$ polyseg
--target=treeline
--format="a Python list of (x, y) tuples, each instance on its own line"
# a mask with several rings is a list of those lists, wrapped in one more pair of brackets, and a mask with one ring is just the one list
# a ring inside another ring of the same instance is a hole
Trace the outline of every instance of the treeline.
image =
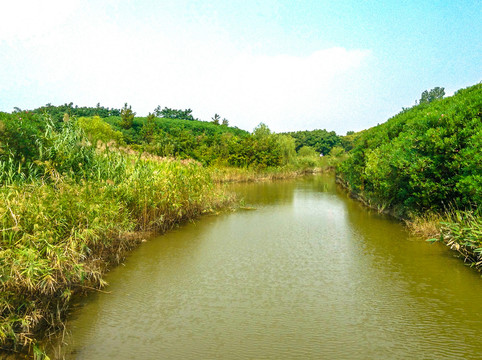
[[(31, 113), (44, 115), (47, 114), (56, 122), (61, 121), (66, 113), (70, 117), (87, 117), (98, 116), (102, 118), (105, 118), (113, 116), (121, 116), (123, 109), (128, 108), (127, 104), (121, 109), (105, 107), (97, 103), (96, 107), (80, 107), (71, 103), (56, 106), (49, 103), (36, 109), (27, 109), (23, 110), (17, 107), (13, 108), (15, 113)], [(176, 109), (158, 106), (154, 110), (154, 116), (159, 117), (173, 119), (196, 120), (201, 121), (198, 119), (193, 117), (192, 113), (192, 109)]]
[[(295, 167), (316, 167), (320, 154), (327, 155), (335, 147), (334, 155), (339, 156), (344, 152), (339, 146), (344, 144), (342, 138), (331, 132), (325, 130), (303, 131), (284, 134), (274, 134), (265, 124), (261, 124), (251, 133), (229, 125), (228, 120), (215, 114), (211, 121), (201, 121), (193, 117), (191, 108), (184, 110), (158, 107), (146, 117), (138, 117), (127, 102), (122, 109), (111, 109), (103, 107), (99, 104), (95, 107), (78, 107), (71, 103), (59, 106), (47, 105), (34, 110), (24, 111), (17, 108), (15, 112), (8, 115), (24, 120), (25, 126), (41, 129), (43, 125), (39, 119), (47, 115), (51, 118), (56, 129), (60, 130), (65, 119), (75, 119), (93, 143), (100, 141), (104, 143), (114, 142), (121, 146), (128, 146), (134, 150), (143, 151), (162, 157), (173, 157), (183, 159), (194, 159), (205, 165), (228, 166), (248, 168), (258, 170), (289, 165)], [(15, 135), (6, 135), (12, 139)], [(24, 141), (25, 137), (19, 141)]]
[(285, 133), (295, 139), (295, 148), (297, 152), (300, 149), (305, 146), (309, 146), (317, 152), (326, 155), (330, 152), (333, 147), (338, 146), (342, 146), (342, 138), (333, 131), (329, 132), (325, 130), (316, 129), (311, 131), (301, 131), (291, 132)]
[(66, 113), (69, 117), (75, 116), (79, 117), (84, 116), (96, 116), (103, 117), (116, 116), (120, 116), (121, 112), (121, 109), (110, 108), (101, 106), (99, 102), (95, 107), (79, 107), (78, 105), (74, 105), (71, 101), (71, 103), (58, 106), (55, 106), (49, 103), (44, 106), (35, 109), (27, 110), (23, 110), (17, 107), (14, 108), (16, 113), (32, 113), (41, 115), (46, 114), (50, 115), (55, 122), (60, 122), (63, 118)]

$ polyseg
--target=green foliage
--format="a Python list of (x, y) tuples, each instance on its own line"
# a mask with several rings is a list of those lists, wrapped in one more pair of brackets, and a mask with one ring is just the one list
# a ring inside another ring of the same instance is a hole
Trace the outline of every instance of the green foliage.
[[(99, 103), (96, 108), (80, 108), (71, 104), (61, 106), (53, 106), (49, 104), (28, 115), (40, 118), (40, 115), (49, 114), (56, 132), (61, 131), (64, 122), (74, 121), (85, 132), (90, 143), (95, 146), (99, 144), (125, 144), (139, 151), (146, 151), (158, 156), (185, 159), (191, 158), (199, 161), (205, 165), (216, 164), (224, 166), (247, 167), (258, 169), (289, 165), (295, 165), (298, 161), (292, 150), (292, 139), (283, 135), (273, 134), (265, 124), (260, 124), (251, 134), (235, 127), (230, 127), (227, 119), (215, 114), (212, 121), (207, 122), (194, 119), (191, 109), (182, 110), (158, 107), (145, 118), (136, 116), (127, 102), (121, 110), (102, 108)], [(32, 153), (28, 156), (23, 156), (21, 151), (13, 151), (19, 158), (36, 159), (37, 163), (33, 161), (21, 163), (22, 171), (16, 168), (20, 159), (11, 162), (11, 157), (6, 157), (0, 165), (9, 179), (22, 179), (30, 173), (25, 170), (30, 168), (34, 177), (37, 170), (44, 174), (50, 163), (39, 164), (38, 154), (39, 144), (25, 140), (29, 137), (17, 130), (18, 140), (14, 140), (15, 136), (10, 130), (15, 121), (9, 121), (7, 129), (2, 132), (10, 131), (5, 137), (17, 144), (8, 144), (8, 148), (25, 147), (24, 152)], [(327, 153), (339, 140), (335, 133), (317, 130), (310, 135), (323, 135), (312, 141)], [(43, 133), (45, 129), (45, 122), (41, 119), (38, 124), (26, 123), (33, 128), (29, 130)], [(22, 113), (18, 112), (8, 116), (26, 116)], [(300, 149), (299, 141), (295, 140), (295, 149)], [(36, 136), (36, 142), (45, 141)]]
[(282, 135), (273, 134), (264, 123), (255, 128), (252, 134), (234, 127), (220, 126), (210, 122), (191, 120), (157, 118), (151, 115), (147, 118), (135, 118), (130, 129), (122, 128), (122, 120), (117, 117), (103, 119), (115, 129), (121, 132), (126, 143), (136, 146), (143, 150), (159, 156), (185, 159), (189, 158), (197, 160), (205, 165), (216, 164), (240, 167), (252, 167), (260, 169), (285, 164), (293, 159), (288, 144), (277, 139)]
[(220, 125), (220, 119), (221, 119), (219, 115), (216, 113), (212, 118), (212, 123), (216, 125)]
[(412, 212), (418, 213), (426, 211), (442, 211), (449, 205), (462, 209), (480, 205), (482, 201), (482, 152), (480, 151), (482, 143), (482, 84), (476, 85), (459, 91), (452, 97), (406, 109), (385, 123), (358, 134), (348, 158), (338, 169), (339, 173), (349, 184), (352, 190), (365, 196), (375, 202), (399, 209), (401, 215), (407, 215)]
[(325, 130), (315, 130), (311, 131), (300, 131), (287, 133), (295, 139), (296, 145), (296, 151), (297, 151), (304, 146), (312, 147), (316, 152), (324, 154), (328, 154), (333, 147), (341, 144), (341, 140), (339, 136), (338, 137), (334, 131), (329, 132)]
[(269, 137), (271, 135), (271, 131), (267, 125), (263, 123), (260, 123), (253, 131), (253, 136), (258, 139), (261, 139)]
[(123, 144), (123, 134), (119, 131), (115, 131), (109, 124), (105, 122), (98, 116), (88, 118), (84, 117), (80, 117), (77, 121), (79, 126), (86, 134), (91, 144), (97, 145), (99, 141), (106, 144), (112, 141), (118, 144)]
[(422, 92), (421, 97), (419, 101), (419, 104), (426, 104), (430, 103), (435, 100), (443, 98), (445, 94), (444, 88), (439, 87), (435, 87), (429, 91), (425, 90), (426, 91)]
[(173, 109), (165, 107), (162, 110), (160, 106), (159, 106), (154, 110), (154, 114), (156, 117), (174, 119), (193, 120), (197, 120), (192, 115), (192, 110), (190, 109), (181, 110), (177, 109)]
[(12, 114), (0, 113), (0, 160), (5, 160), (12, 157), (14, 160), (23, 164), (27, 163), (33, 159), (38, 158), (39, 152), (38, 147), (36, 142), (45, 128), (45, 124), (42, 117), (36, 114), (29, 112), (21, 112)]
[(345, 150), (340, 146), (334, 146), (330, 151), (329, 155), (335, 157), (340, 157), (344, 155), (345, 155)]
[(319, 155), (315, 149), (309, 146), (302, 146), (298, 151), (298, 155), (301, 157), (318, 157)]
[(357, 138), (361, 133), (356, 133), (352, 131), (348, 131), (346, 136), (341, 136), (340, 139), (340, 145), (345, 151), (349, 151), (353, 149), (355, 141)]
[[(65, 113), (70, 117), (87, 117), (98, 116), (102, 118), (113, 116), (120, 116), (121, 110), (112, 108), (112, 109), (101, 106), (99, 102), (96, 107), (83, 107), (75, 106), (71, 103), (58, 106), (55, 106), (49, 103), (39, 108), (28, 111), (31, 113), (42, 115), (46, 114), (50, 116), (56, 124), (61, 122)], [(16, 112), (21, 112), (23, 111), (16, 107)]]
[(277, 145), (280, 149), (281, 161), (281, 165), (286, 165), (294, 163), (296, 159), (295, 140), (291, 136), (282, 134), (277, 137)]
[(132, 127), (134, 118), (135, 116), (135, 112), (133, 112), (131, 106), (129, 106), (126, 102), (125, 104), (121, 111), (121, 121), (122, 119), (121, 126), (125, 129), (129, 129)]
[(444, 221), (440, 222), (439, 238), (431, 238), (426, 241), (433, 242), (439, 241), (443, 242), (453, 250), (456, 251), (463, 256), (465, 262), (482, 271), (482, 218), (480, 215), (480, 210), (460, 210), (452, 209), (444, 215)]

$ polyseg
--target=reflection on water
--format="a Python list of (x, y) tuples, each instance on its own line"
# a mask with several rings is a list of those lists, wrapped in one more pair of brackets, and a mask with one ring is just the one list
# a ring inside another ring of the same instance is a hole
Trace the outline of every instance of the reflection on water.
[(240, 211), (215, 217), (207, 217), (144, 244), (131, 255), (126, 262), (108, 275), (110, 294), (93, 294), (73, 316), (62, 352), (69, 359), (321, 359), (405, 359), (409, 358), (474, 359), (481, 358), (479, 334), (482, 329), (482, 284), (478, 274), (466, 268), (445, 248), (410, 237), (399, 223), (363, 208), (338, 189), (331, 176), (315, 176), (293, 181), (233, 185), (233, 189), (244, 197), (247, 205), (255, 207), (256, 211)]

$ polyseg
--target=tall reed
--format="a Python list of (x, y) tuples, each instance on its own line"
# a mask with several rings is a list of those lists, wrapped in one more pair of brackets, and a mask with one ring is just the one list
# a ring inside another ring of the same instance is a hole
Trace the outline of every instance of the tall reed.
[(231, 199), (215, 189), (209, 172), (194, 161), (180, 161), (143, 156), (137, 153), (128, 153), (112, 147), (96, 149), (86, 141), (81, 130), (73, 124), (66, 124), (60, 132), (48, 126), (39, 141), (39, 154), (37, 158), (23, 161), (29, 165), (15, 162), (14, 156), (0, 161), (2, 185), (0, 189), (0, 348), (11, 348), (22, 346), (34, 348), (40, 330), (48, 331), (60, 325), (72, 295), (87, 289), (101, 289), (105, 284), (103, 275), (111, 264), (119, 262), (128, 250), (140, 242), (140, 238), (132, 234), (138, 231), (165, 231), (175, 224), (225, 205)]

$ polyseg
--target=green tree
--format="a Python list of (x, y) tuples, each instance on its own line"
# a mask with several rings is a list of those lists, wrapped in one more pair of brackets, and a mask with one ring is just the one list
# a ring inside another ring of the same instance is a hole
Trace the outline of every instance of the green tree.
[(271, 131), (267, 125), (263, 123), (260, 123), (253, 131), (253, 136), (258, 139), (261, 139), (267, 137), (271, 134)]
[(445, 92), (443, 87), (435, 87), (429, 91), (425, 90), (426, 91), (422, 92), (421, 97), (419, 103), (422, 104), (427, 104), (437, 99), (441, 99), (445, 96)]
[(291, 136), (282, 134), (283, 135), (277, 135), (277, 146), (278, 146), (280, 150), (281, 160), (282, 165), (286, 165), (291, 163), (295, 161), (294, 160), (296, 156), (295, 144), (295, 140)]
[(154, 110), (154, 115), (157, 117), (161, 117), (162, 115), (162, 110), (160, 105), (158, 105)]
[(161, 106), (157, 106), (155, 110), (154, 109), (154, 114), (158, 117), (173, 119), (193, 120), (197, 120), (193, 117), (192, 113), (192, 109), (184, 109), (186, 110), (174, 109), (166, 107), (165, 108), (161, 110)]
[(219, 115), (216, 113), (212, 118), (212, 123), (216, 125), (219, 125), (220, 123), (220, 115)]
[(309, 146), (302, 146), (298, 151), (298, 155), (301, 157), (318, 157), (319, 155), (315, 149)]
[(143, 125), (140, 131), (141, 135), (142, 138), (148, 143), (152, 141), (155, 133), (156, 131), (155, 119), (156, 117), (154, 113), (149, 113), (144, 124)]
[(129, 129), (132, 127), (134, 118), (136, 113), (132, 111), (132, 109), (126, 102), (125, 104), (121, 111), (121, 121), (122, 119), (121, 126), (125, 129)]
[(77, 125), (85, 132), (87, 137), (91, 143), (95, 146), (100, 141), (106, 144), (113, 140), (118, 144), (123, 144), (123, 134), (119, 131), (115, 131), (109, 124), (105, 122), (98, 116), (94, 116), (92, 117), (80, 117), (77, 121)]

